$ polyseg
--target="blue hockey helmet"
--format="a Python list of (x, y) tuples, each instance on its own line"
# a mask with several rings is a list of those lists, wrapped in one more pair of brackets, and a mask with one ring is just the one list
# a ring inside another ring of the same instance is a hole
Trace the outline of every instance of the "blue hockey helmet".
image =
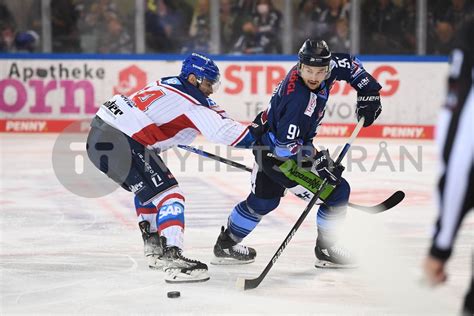
[(314, 41), (316, 40), (307, 39), (303, 44), (299, 51), (298, 56), (300, 64), (304, 64), (304, 65), (320, 67), (329, 66), (331, 59), (331, 52), (328, 46), (324, 40)]
[(201, 84), (204, 79), (206, 79), (211, 83), (213, 91), (216, 92), (220, 84), (220, 74), (219, 69), (215, 63), (209, 58), (201, 54), (196, 53), (192, 53), (183, 61), (181, 70), (180, 77), (186, 80), (190, 74), (194, 74), (197, 78), (198, 84)]

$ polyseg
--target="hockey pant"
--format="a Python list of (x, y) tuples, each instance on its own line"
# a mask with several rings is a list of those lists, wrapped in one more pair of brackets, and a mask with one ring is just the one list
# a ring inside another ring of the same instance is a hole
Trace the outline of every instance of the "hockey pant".
[[(252, 191), (245, 200), (237, 204), (233, 209), (228, 219), (228, 226), (231, 237), (238, 243), (253, 230), (264, 216), (278, 207), (281, 198), (287, 189), (305, 201), (310, 201), (322, 180), (305, 168), (300, 167), (292, 160), (280, 161), (270, 156), (263, 155), (254, 166), (252, 173)], [(318, 230), (318, 240), (324, 246), (329, 246), (335, 243), (336, 237), (345, 217), (351, 187), (345, 179), (341, 179), (341, 183), (336, 186), (327, 186), (317, 203), (319, 207), (316, 218), (316, 222)]]
[[(158, 232), (167, 238), (167, 245), (183, 248), (183, 236), (185, 224), (184, 216), (185, 200), (176, 180), (159, 156), (128, 136), (105, 123), (96, 116), (91, 123), (91, 129), (87, 141), (87, 151), (90, 159), (96, 167), (126, 190), (135, 193), (135, 205), (138, 222), (145, 220), (150, 223), (150, 232)], [(120, 148), (120, 152), (107, 155), (109, 148)]]

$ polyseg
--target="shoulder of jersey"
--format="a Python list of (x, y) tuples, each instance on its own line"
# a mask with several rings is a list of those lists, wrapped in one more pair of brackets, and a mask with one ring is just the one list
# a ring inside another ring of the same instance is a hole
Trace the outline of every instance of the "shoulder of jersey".
[(178, 77), (166, 77), (168, 78), (163, 78), (161, 81), (162, 84), (168, 85), (191, 97), (196, 100), (196, 102), (202, 105), (209, 107), (216, 106), (216, 103), (210, 98), (208, 98), (201, 93), (200, 93), (198, 89), (193, 87), (186, 87), (186, 84), (181, 81)]

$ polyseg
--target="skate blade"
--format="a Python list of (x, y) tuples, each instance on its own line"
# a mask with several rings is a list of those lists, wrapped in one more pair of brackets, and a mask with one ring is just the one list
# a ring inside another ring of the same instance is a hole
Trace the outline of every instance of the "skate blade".
[(244, 260), (240, 260), (233, 258), (214, 257), (210, 262), (211, 264), (216, 265), (240, 265), (253, 263), (255, 260), (256, 259)]
[(179, 270), (169, 270), (164, 272), (166, 272), (165, 278), (165, 282), (170, 283), (193, 283), (209, 281), (210, 277), (207, 270), (195, 270), (191, 271), (188, 273), (183, 273)]
[(354, 263), (352, 264), (339, 264), (324, 260), (321, 260), (317, 259), (315, 263), (315, 267), (317, 268), (330, 269), (354, 269), (358, 267), (358, 265)]

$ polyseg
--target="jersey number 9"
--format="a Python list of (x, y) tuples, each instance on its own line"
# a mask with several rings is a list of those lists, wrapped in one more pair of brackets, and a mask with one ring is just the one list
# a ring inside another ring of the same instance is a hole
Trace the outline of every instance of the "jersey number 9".
[(292, 140), (298, 137), (300, 132), (299, 127), (293, 124), (290, 124), (288, 130), (287, 138), (288, 140)]

